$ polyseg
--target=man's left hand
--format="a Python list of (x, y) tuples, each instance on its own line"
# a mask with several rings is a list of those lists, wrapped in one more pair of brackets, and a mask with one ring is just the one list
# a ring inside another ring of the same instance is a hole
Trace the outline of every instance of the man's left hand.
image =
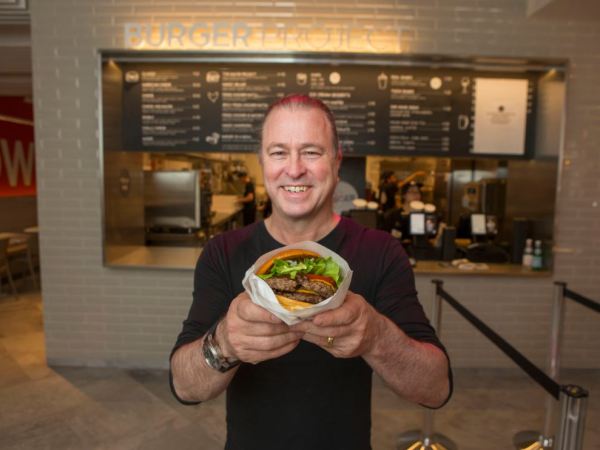
[(304, 340), (318, 345), (336, 357), (347, 358), (361, 356), (371, 350), (381, 331), (384, 318), (361, 296), (349, 291), (343, 304), (338, 308), (324, 312), (315, 316), (310, 320), (306, 320), (291, 327), (292, 331), (304, 331)]

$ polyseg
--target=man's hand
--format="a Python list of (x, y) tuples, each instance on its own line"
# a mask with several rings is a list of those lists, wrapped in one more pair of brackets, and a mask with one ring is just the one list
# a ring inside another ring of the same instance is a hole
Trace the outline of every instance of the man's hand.
[(304, 333), (300, 331), (291, 330), (289, 326), (265, 309), (253, 303), (247, 293), (243, 292), (233, 300), (223, 321), (218, 325), (216, 337), (226, 357), (234, 357), (242, 361), (255, 364), (266, 360), (273, 359), (288, 353), (297, 346)]
[(362, 356), (371, 350), (378, 338), (381, 331), (383, 317), (361, 296), (349, 291), (343, 304), (338, 308), (324, 312), (315, 316), (310, 320), (303, 321), (290, 328), (295, 331), (301, 331), (305, 333), (303, 339), (314, 344), (318, 345), (336, 357), (346, 358)]
[(338, 308), (314, 316), (312, 321), (307, 320), (290, 327), (292, 330), (305, 332), (303, 339), (321, 347), (334, 356), (339, 358), (360, 357), (399, 395), (414, 402), (434, 407), (440, 406), (447, 398), (449, 394), (448, 361), (442, 350), (430, 343), (417, 341), (410, 338), (390, 320), (376, 311), (362, 296), (349, 292), (343, 304)]

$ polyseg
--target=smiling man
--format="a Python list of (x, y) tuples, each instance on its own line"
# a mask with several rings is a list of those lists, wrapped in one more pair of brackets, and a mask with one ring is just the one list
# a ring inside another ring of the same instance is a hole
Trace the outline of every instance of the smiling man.
[(260, 159), (263, 169), (266, 190), (273, 203), (273, 215), (266, 220), (266, 226), (272, 236), (284, 243), (291, 243), (303, 240), (317, 240), (331, 231), (340, 218), (333, 213), (333, 195), (338, 179), (338, 173), (342, 156), (331, 126), (332, 117), (324, 110), (315, 106), (321, 104), (311, 99), (299, 96), (295, 96), (275, 104), (269, 111), (263, 126)]
[[(429, 407), (440, 407), (451, 394), (451, 379), (448, 359), (418, 301), (411, 267), (401, 245), (386, 233), (366, 228), (333, 212), (333, 197), (342, 157), (333, 116), (321, 101), (302, 95), (290, 95), (269, 107), (263, 124), (260, 154), (265, 186), (273, 205), (273, 213), (267, 220), (216, 237), (207, 243), (195, 270), (193, 303), (171, 356), (171, 384), (174, 394), (182, 403), (195, 404), (214, 397), (227, 390), (227, 449), (293, 449), (364, 450), (370, 448), (371, 388), (372, 373), (376, 372), (397, 395)], [(350, 290), (342, 306), (290, 327), (262, 308), (252, 303), (241, 284), (245, 271), (261, 255), (278, 247), (312, 239), (341, 255), (354, 271)]]

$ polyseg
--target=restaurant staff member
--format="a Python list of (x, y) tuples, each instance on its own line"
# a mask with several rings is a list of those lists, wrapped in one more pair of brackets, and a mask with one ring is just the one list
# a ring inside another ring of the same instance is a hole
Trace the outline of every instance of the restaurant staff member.
[[(332, 113), (322, 101), (303, 95), (291, 95), (279, 100), (269, 108), (263, 125), (260, 154), (265, 186), (273, 205), (273, 214), (264, 221), (218, 235), (207, 243), (198, 261), (195, 272), (193, 304), (172, 353), (171, 363), (172, 389), (179, 400), (191, 404), (214, 398), (227, 389), (227, 449), (264, 450), (364, 450), (370, 448), (372, 370), (376, 372), (395, 393), (411, 401), (437, 408), (449, 399), (451, 383), (448, 359), (417, 298), (413, 273), (401, 245), (386, 233), (370, 229), (333, 212), (333, 198), (342, 157)], [(343, 257), (354, 271), (350, 289), (342, 305), (289, 327), (266, 310), (253, 303), (241, 284), (245, 272), (259, 256), (269, 251), (305, 240), (316, 241)]]
[(243, 215), (243, 225), (245, 226), (255, 222), (256, 218), (256, 201), (255, 188), (249, 176), (246, 172), (238, 172), (238, 176), (244, 184), (244, 193), (242, 197), (238, 197), (238, 201), (242, 203), (243, 207), (242, 211)]
[(380, 199), (379, 197), (380, 209), (384, 212), (396, 208), (396, 196), (399, 190), (397, 177), (393, 171), (387, 171), (382, 174), (382, 179), (380, 185)]
[(410, 230), (409, 225), (410, 203), (414, 201), (422, 201), (421, 184), (414, 181), (410, 181), (402, 185), (400, 190), (401, 194), (401, 207), (388, 210), (384, 215), (383, 220), (383, 229), (391, 233), (393, 229), (401, 232), (401, 238), (405, 239), (409, 238)]
[(402, 185), (401, 190), (401, 208), (406, 215), (410, 212), (410, 203), (414, 201), (422, 201), (422, 192), (421, 190), (422, 184), (413, 181), (407, 183)]

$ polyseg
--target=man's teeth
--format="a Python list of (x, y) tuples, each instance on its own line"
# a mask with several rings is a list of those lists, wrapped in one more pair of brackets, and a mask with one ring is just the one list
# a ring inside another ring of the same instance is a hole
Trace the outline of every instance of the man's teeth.
[(307, 186), (284, 186), (284, 189), (289, 192), (293, 192), (295, 193), (300, 192), (304, 192), (307, 190)]

